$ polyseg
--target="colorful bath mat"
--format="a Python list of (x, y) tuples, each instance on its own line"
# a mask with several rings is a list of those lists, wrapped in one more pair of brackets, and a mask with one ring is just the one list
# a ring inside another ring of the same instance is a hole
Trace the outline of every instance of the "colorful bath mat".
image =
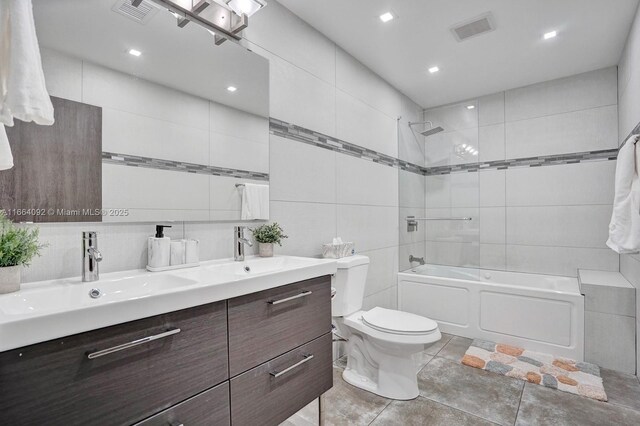
[(607, 401), (607, 396), (604, 389), (599, 367), (594, 364), (555, 357), (549, 354), (534, 352), (512, 346), (476, 339), (472, 343), (462, 360), (462, 364), (485, 370), (567, 392), (602, 401)]

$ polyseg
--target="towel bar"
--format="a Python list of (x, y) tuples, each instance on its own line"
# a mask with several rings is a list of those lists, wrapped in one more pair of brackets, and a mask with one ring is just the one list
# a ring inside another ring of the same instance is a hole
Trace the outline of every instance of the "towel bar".
[(473, 219), (470, 217), (461, 217), (439, 218), (417, 218), (414, 216), (406, 216), (407, 226), (407, 232), (413, 232), (417, 231), (418, 227), (418, 221), (470, 221)]
[(456, 217), (428, 218), (416, 218), (413, 216), (407, 216), (406, 220), (409, 222), (414, 221), (443, 221), (447, 220), (452, 221), (470, 221), (473, 219), (470, 217)]

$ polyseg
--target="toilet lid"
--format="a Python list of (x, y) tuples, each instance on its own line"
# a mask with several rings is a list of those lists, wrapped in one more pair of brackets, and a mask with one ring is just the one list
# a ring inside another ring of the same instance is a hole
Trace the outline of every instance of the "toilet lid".
[(410, 313), (378, 307), (376, 307), (362, 314), (363, 322), (369, 326), (380, 331), (388, 332), (398, 334), (427, 334), (437, 329), (439, 324), (428, 318)]

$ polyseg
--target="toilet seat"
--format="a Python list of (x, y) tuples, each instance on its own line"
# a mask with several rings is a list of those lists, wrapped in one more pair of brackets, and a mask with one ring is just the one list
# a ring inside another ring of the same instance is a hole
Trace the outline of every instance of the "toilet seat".
[(428, 318), (411, 313), (377, 307), (362, 313), (362, 320), (365, 325), (374, 329), (382, 332), (403, 335), (422, 335), (429, 334), (438, 328), (438, 324), (434, 321)]
[[(366, 323), (363, 317), (370, 311), (358, 311), (344, 318), (344, 324), (349, 327), (386, 344), (397, 345), (402, 345), (407, 344), (412, 345), (416, 344), (421, 345), (433, 343), (437, 341), (442, 337), (436, 323), (435, 329), (428, 331), (408, 333), (405, 329), (404, 332), (385, 329), (379, 326), (372, 326), (368, 323)], [(407, 327), (400, 327), (394, 326), (394, 328), (409, 328)], [(426, 319), (424, 317), (419, 318)]]

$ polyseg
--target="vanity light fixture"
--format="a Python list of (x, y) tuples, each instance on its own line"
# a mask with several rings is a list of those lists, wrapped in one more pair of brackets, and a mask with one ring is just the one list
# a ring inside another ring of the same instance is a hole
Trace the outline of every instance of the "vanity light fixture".
[(470, 105), (466, 106), (467, 109), (470, 110), (475, 109), (475, 105)]
[(434, 67), (430, 67), (428, 70), (431, 74), (435, 73), (439, 71), (439, 67), (437, 66), (432, 66)]
[(230, 92), (234, 92), (237, 91), (237, 88), (233, 86), (229, 86), (228, 88), (227, 86), (227, 90)]
[(551, 31), (544, 34), (543, 38), (546, 40), (553, 38), (557, 36), (557, 31), (553, 30), (555, 31)]
[(137, 57), (141, 56), (142, 52), (138, 50), (134, 49), (131, 49), (127, 52), (131, 55)]
[[(167, 10), (176, 17), (178, 27), (182, 28), (191, 22), (215, 34), (214, 41), (218, 46), (227, 40), (238, 42), (243, 38), (238, 34), (248, 26), (248, 17), (267, 5), (266, 0), (227, 0), (223, 1), (209, 0), (144, 0), (156, 4)], [(131, 4), (136, 7), (144, 2), (137, 2)]]
[(244, 14), (249, 17), (261, 9), (266, 5), (266, 1), (260, 0), (228, 0), (227, 4), (236, 14), (240, 15)]
[(378, 18), (384, 23), (388, 22), (394, 19), (394, 15), (391, 12), (387, 12), (382, 14)]

